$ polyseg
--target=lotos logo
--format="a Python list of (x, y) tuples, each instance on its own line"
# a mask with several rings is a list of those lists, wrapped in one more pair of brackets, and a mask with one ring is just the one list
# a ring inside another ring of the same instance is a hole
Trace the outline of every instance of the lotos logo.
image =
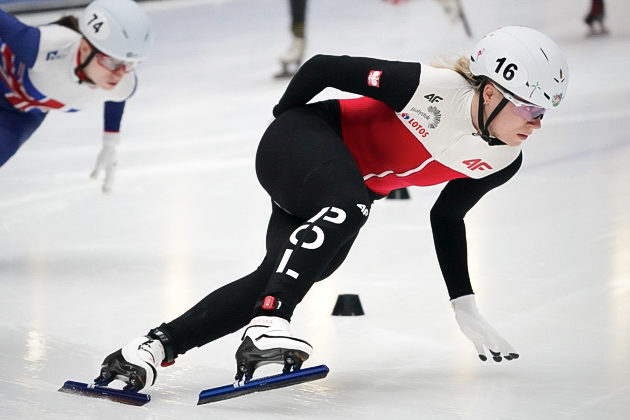
[(462, 163), (466, 165), (471, 171), (473, 170), (480, 169), (478, 170), (492, 169), (492, 167), (487, 163), (480, 160), (482, 159), (471, 159), (469, 160), (464, 160)]
[(557, 94), (553, 95), (552, 100), (552, 105), (555, 107), (557, 107), (560, 103), (564, 96), (561, 92), (560, 94)]
[(430, 133), (423, 127), (423, 125), (414, 118), (412, 118), (406, 113), (402, 113), (401, 116), (406, 122), (406, 123), (412, 127), (413, 131), (415, 131), (420, 134), (423, 138), (427, 137)]

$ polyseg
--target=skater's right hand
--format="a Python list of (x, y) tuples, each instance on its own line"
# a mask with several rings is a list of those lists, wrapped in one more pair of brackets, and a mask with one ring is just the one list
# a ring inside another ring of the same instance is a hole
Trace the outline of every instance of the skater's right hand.
[(120, 133), (105, 132), (103, 136), (103, 143), (102, 148), (97, 157), (94, 168), (90, 175), (91, 178), (95, 179), (98, 177), (100, 172), (104, 172), (105, 176), (102, 186), (102, 192), (106, 194), (111, 193), (113, 183), (117, 164), (117, 152), (116, 150), (120, 140)]
[(473, 343), (481, 360), (486, 362), (487, 358), (485, 350), (486, 347), (490, 352), (494, 361), (499, 362), (504, 358), (507, 360), (517, 359), (519, 355), (514, 349), (487, 321), (479, 312), (477, 308), (474, 295), (470, 294), (451, 300), (452, 306), (455, 312), (455, 316), (461, 330)]

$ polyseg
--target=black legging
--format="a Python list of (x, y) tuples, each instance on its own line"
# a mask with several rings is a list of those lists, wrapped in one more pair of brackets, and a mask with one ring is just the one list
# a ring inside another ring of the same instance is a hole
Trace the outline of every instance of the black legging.
[[(292, 109), (282, 114), (270, 125), (261, 139), (256, 158), (256, 170), (260, 183), (272, 198), (272, 211), (267, 231), (266, 242), (267, 253), (260, 266), (252, 273), (214, 291), (177, 319), (160, 327), (172, 340), (175, 353), (181, 354), (194, 347), (198, 347), (239, 329), (248, 323), (253, 315), (272, 315), (290, 319), (294, 309), (315, 282), (329, 276), (341, 265), (366, 219), (371, 205), (371, 199), (355, 161), (340, 137), (336, 119), (330, 108), (316, 104)], [(269, 311), (263, 310), (259, 305), (268, 294), (282, 302), (280, 308)]]

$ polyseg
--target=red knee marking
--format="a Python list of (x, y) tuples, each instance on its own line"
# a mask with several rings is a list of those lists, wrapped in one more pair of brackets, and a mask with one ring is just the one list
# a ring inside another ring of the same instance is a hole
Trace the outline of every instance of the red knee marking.
[(276, 299), (272, 296), (268, 296), (264, 298), (264, 299), (262, 307), (263, 310), (272, 310), (276, 308)]

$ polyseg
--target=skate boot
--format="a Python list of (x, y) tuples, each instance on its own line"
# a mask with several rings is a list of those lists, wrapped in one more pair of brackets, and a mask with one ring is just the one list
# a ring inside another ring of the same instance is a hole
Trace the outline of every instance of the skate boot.
[(587, 35), (588, 36), (590, 37), (603, 35), (607, 35), (609, 32), (607, 28), (604, 24), (602, 20), (594, 20), (593, 22), (589, 24), (589, 29)]
[(300, 37), (294, 37), (288, 49), (280, 59), (280, 63), (282, 67), (281, 71), (274, 77), (278, 78), (289, 77), (295, 74), (302, 62), (305, 48), (305, 39)]
[(174, 363), (174, 357), (169, 340), (159, 329), (150, 330), (149, 335), (136, 338), (120, 349), (106, 357), (102, 363), (100, 375), (94, 381), (95, 385), (105, 386), (114, 380), (119, 380), (126, 383), (124, 390), (137, 392), (144, 388), (152, 386), (155, 382), (158, 365), (167, 366)]
[(279, 317), (259, 316), (251, 320), (243, 335), (241, 344), (236, 352), (237, 372), (235, 380), (240, 383), (243, 378), (246, 383), (251, 379), (255, 370), (261, 366), (272, 363), (283, 364), (283, 373), (299, 370), (303, 362), (308, 359), (313, 349), (309, 343), (293, 336), (289, 329), (289, 321)]

